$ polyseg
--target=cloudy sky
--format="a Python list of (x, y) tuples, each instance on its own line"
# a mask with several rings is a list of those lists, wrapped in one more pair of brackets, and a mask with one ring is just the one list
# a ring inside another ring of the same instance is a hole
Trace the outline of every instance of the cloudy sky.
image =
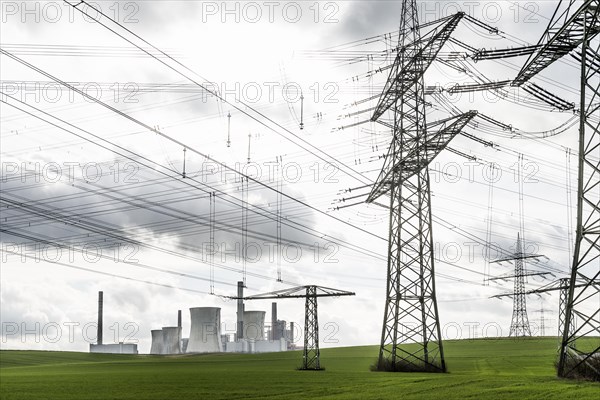
[[(225, 332), (234, 333), (235, 303), (222, 297), (234, 295), (236, 282), (245, 278), (249, 295), (308, 283), (357, 292), (355, 297), (322, 300), (319, 312), (325, 346), (372, 344), (379, 340), (384, 302), (388, 217), (386, 209), (365, 203), (339, 209), (335, 208), (364, 201), (367, 189), (358, 189), (376, 178), (391, 138), (388, 127), (367, 121), (395, 57), (401, 1), (258, 2), (162, 1), (99, 1), (74, 8), (63, 2), (2, 2), (1, 55), (2, 252), (1, 287), (2, 348), (29, 348), (85, 351), (93, 340), (98, 290), (105, 291), (105, 341), (138, 340), (141, 352), (149, 352), (150, 330), (175, 324), (178, 309), (184, 310), (184, 333), (189, 330), (188, 307), (221, 306)], [(488, 262), (514, 252), (517, 234), (521, 229), (527, 251), (545, 256), (526, 266), (547, 275), (528, 279), (527, 287), (534, 288), (566, 274), (571, 254), (576, 192), (576, 120), (572, 110), (562, 111), (516, 88), (459, 94), (448, 92), (452, 86), (514, 79), (527, 57), (475, 62), (470, 57), (475, 49), (499, 49), (537, 44), (558, 2), (439, 2), (418, 2), (420, 22), (434, 21), (460, 11), (468, 14), (425, 77), (428, 122), (473, 109), (480, 113), (451, 144), (430, 166), (439, 311), (445, 338), (509, 334), (512, 301), (488, 298), (512, 289), (512, 280), (485, 281), (511, 272), (513, 264)], [(578, 67), (573, 58), (564, 58), (531, 81), (569, 103), (577, 102)], [(545, 308), (547, 335), (556, 333), (558, 296), (529, 297), (530, 321), (539, 325), (539, 309)], [(303, 303), (298, 299), (279, 303), (279, 317), (303, 325)], [(256, 302), (245, 309), (270, 310), (269, 302)]]

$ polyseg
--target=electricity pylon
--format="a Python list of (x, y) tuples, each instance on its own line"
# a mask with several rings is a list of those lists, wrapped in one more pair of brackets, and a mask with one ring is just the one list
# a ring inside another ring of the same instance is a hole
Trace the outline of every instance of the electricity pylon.
[[(373, 204), (382, 195), (389, 194), (390, 223), (388, 249), (386, 298), (381, 340), (377, 369), (389, 371), (446, 371), (435, 291), (430, 184), (428, 165), (477, 113), (472, 111), (434, 124), (427, 125), (425, 116), (424, 83), (423, 75), (464, 15), (460, 13), (442, 19), (435, 24), (428, 25), (429, 31), (422, 33), (418, 24), (416, 0), (404, 0), (402, 4), (398, 51), (386, 84), (371, 119), (391, 128), (393, 137), (380, 174), (366, 201)], [(389, 110), (393, 115), (393, 124), (379, 118)], [(442, 126), (439, 131), (431, 133), (431, 128), (438, 124)], [(408, 347), (400, 346), (410, 343)]]
[[(598, 35), (600, 31), (600, 0), (586, 0), (576, 9), (574, 1), (570, 1), (566, 9), (562, 13), (558, 13), (561, 2), (545, 33), (539, 43), (540, 50), (528, 60), (518, 75), (513, 84), (519, 86), (561, 57), (571, 53), (580, 62), (579, 145), (577, 226), (575, 245), (567, 299), (557, 373), (562, 377), (586, 377), (600, 381), (600, 288), (594, 283), (600, 276), (600, 165), (598, 161), (598, 152), (600, 148), (600, 120), (598, 116), (600, 108), (600, 39)], [(577, 339), (588, 335), (589, 340), (581, 342)], [(585, 343), (585, 347), (577, 348), (576, 343)], [(577, 287), (576, 283), (582, 281), (584, 286)], [(575, 51), (579, 46), (581, 51)]]
[(544, 306), (543, 301), (541, 307), (541, 308), (534, 310), (534, 312), (539, 313), (540, 317), (539, 318), (539, 325), (538, 336), (543, 337), (547, 336), (546, 335), (546, 320), (545, 315), (548, 311), (548, 310), (544, 308)]
[[(242, 297), (243, 300), (285, 299), (286, 298), (305, 298), (305, 325), (304, 338), (303, 361), (301, 370), (321, 370), (319, 342), (319, 334), (317, 298), (324, 297), (352, 296), (356, 293), (313, 285), (307, 285), (245, 297)], [(240, 299), (240, 297), (228, 297), (234, 299)]]
[(550, 275), (550, 272), (529, 271), (524, 268), (524, 260), (530, 258), (537, 258), (543, 256), (536, 254), (527, 254), (523, 252), (520, 235), (518, 232), (517, 237), (516, 252), (505, 258), (500, 259), (493, 261), (498, 263), (503, 262), (515, 262), (514, 275), (505, 275), (488, 279), (491, 281), (510, 278), (514, 278), (514, 289), (512, 294), (513, 300), (513, 311), (510, 328), (509, 337), (516, 337), (531, 336), (531, 331), (527, 312), (525, 290), (525, 277)]
[[(558, 335), (562, 341), (563, 331), (565, 324), (565, 320), (566, 308), (569, 290), (571, 286), (569, 284), (571, 279), (567, 278), (561, 278), (536, 289), (529, 290), (524, 292), (525, 295), (535, 294), (538, 295), (556, 291), (560, 292), (559, 293), (558, 318)], [(582, 288), (588, 286), (588, 281), (582, 281), (576, 283), (573, 288)], [(513, 292), (491, 296), (491, 298), (513, 297)], [(596, 287), (600, 287), (600, 279), (592, 282)], [(568, 325), (572, 331), (574, 325), (573, 321)]]
[(521, 241), (518, 234), (517, 243), (517, 252), (514, 259), (515, 263), (514, 291), (513, 304), (513, 314), (512, 316), (509, 337), (527, 336), (531, 336), (531, 332), (526, 307), (526, 299), (524, 294), (525, 288), (525, 284)]

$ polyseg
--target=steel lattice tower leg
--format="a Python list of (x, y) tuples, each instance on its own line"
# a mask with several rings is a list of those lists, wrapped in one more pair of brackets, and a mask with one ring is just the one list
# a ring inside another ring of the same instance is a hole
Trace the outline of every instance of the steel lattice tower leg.
[(510, 337), (514, 337), (531, 336), (530, 324), (527, 316), (525, 291), (524, 276), (524, 270), (522, 254), (522, 246), (520, 237), (518, 234), (516, 254), (518, 255), (515, 260), (513, 311), (509, 336)]
[(568, 295), (568, 289), (567, 285), (569, 284), (569, 280), (565, 278), (566, 279), (560, 279), (560, 285), (561, 289), (559, 291), (559, 299), (558, 322), (558, 335), (561, 341), (563, 334), (563, 330), (565, 326), (565, 320), (566, 306)]
[[(600, 276), (600, 166), (599, 162), (600, 144), (600, 39), (597, 35), (592, 41), (587, 38), (589, 30), (585, 29), (581, 55), (581, 88), (580, 111), (579, 150), (577, 225), (575, 248), (565, 312), (561, 346), (559, 354), (558, 375), (564, 377), (576, 377), (580, 376), (600, 380), (600, 288), (597, 283)], [(591, 7), (585, 14), (585, 26), (596, 26), (600, 9)], [(576, 282), (585, 282), (584, 286), (575, 288)], [(582, 341), (576, 339), (588, 335), (588, 340)], [(575, 346), (576, 340), (581, 349)]]
[(319, 332), (317, 311), (317, 298), (316, 293), (318, 289), (314, 286), (307, 286), (306, 291), (305, 316), (304, 351), (303, 349), (303, 364), (301, 369), (306, 370), (320, 370)]
[[(445, 366), (436, 299), (435, 295), (430, 186), (428, 168), (423, 168), (409, 180), (402, 180), (402, 170), (393, 171), (390, 195), (390, 221), (388, 254), (386, 300), (378, 364), (378, 370), (397, 371), (446, 371)], [(394, 126), (392, 146), (394, 157), (393, 166), (400, 161), (410, 142), (418, 147), (417, 166), (426, 158), (428, 149), (425, 145), (426, 129), (422, 57), (415, 57), (415, 68), (421, 70), (416, 80), (401, 96), (394, 105)], [(404, 0), (402, 10), (399, 45), (403, 47), (410, 43), (419, 43), (419, 35), (416, 0)], [(404, 65), (419, 51), (417, 44), (398, 55), (405, 58), (399, 64)]]
[[(569, 287), (569, 279), (564, 278), (559, 281), (560, 288), (559, 295), (559, 308), (558, 329), (559, 345), (562, 341), (563, 333), (563, 329), (566, 327), (565, 323), (566, 307), (568, 299)], [(572, 320), (569, 325), (570, 331), (569, 335), (573, 334), (574, 323)]]

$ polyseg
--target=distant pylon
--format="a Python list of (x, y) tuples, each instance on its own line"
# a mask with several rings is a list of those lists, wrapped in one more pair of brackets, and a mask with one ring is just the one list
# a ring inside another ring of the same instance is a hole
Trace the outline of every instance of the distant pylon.
[(513, 312), (510, 330), (509, 337), (531, 336), (531, 331), (527, 313), (526, 304), (524, 274), (521, 239), (519, 233), (517, 236), (517, 247), (515, 257), (514, 287), (513, 306)]
[(544, 315), (546, 311), (543, 302), (542, 303), (541, 308), (533, 311), (540, 313), (538, 314), (540, 314), (539, 322), (540, 320), (539, 331), (539, 336), (544, 337), (546, 333), (546, 320)]
[(524, 260), (530, 258), (544, 257), (538, 254), (527, 254), (523, 252), (523, 248), (519, 232), (517, 236), (516, 252), (503, 259), (493, 261), (498, 263), (508, 261), (515, 263), (514, 274), (510, 275), (504, 275), (488, 279), (493, 280), (514, 278), (514, 289), (512, 294), (513, 300), (513, 311), (510, 328), (509, 337), (516, 337), (531, 336), (531, 331), (526, 306), (525, 277), (534, 276), (539, 276), (552, 275), (548, 272), (533, 271), (524, 269)]

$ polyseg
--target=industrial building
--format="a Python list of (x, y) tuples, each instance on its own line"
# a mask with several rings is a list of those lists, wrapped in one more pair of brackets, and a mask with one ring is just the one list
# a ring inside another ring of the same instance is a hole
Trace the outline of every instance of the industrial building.
[[(273, 302), (271, 310), (271, 325), (266, 327), (266, 311), (252, 310), (245, 311), (243, 299), (238, 299), (236, 331), (233, 335), (221, 332), (221, 308), (215, 307), (190, 307), (190, 319), (191, 323), (189, 337), (182, 338), (182, 311), (178, 310), (177, 326), (169, 326), (151, 330), (151, 346), (149, 354), (154, 355), (174, 355), (188, 353), (207, 353), (230, 352), (252, 353), (285, 351), (294, 349), (294, 326), (293, 322), (289, 324), (277, 318), (277, 303)], [(98, 316), (97, 343), (90, 345), (90, 353), (131, 354), (138, 354), (138, 345), (134, 343), (119, 343), (103, 344), (103, 291), (98, 293)], [(243, 296), (242, 282), (238, 282), (238, 298)]]
[(116, 344), (90, 344), (90, 353), (118, 354), (138, 354), (138, 349), (137, 344), (131, 343), (125, 343), (121, 342)]
[(129, 354), (138, 354), (137, 344), (120, 342), (115, 344), (103, 344), (103, 291), (99, 291), (98, 296), (98, 312), (97, 335), (97, 344), (90, 344), (90, 353)]
[(152, 339), (150, 354), (165, 355), (171, 354), (196, 353), (239, 352), (248, 353), (273, 352), (285, 351), (296, 348), (293, 344), (294, 332), (294, 324), (290, 322), (290, 327), (288, 331), (286, 321), (277, 319), (277, 303), (273, 302), (271, 310), (271, 326), (265, 327), (266, 312), (258, 310), (245, 310), (243, 299), (243, 283), (238, 281), (238, 289), (236, 333), (232, 335), (222, 333), (221, 324), (221, 308), (215, 307), (190, 307), (190, 318), (191, 324), (188, 338), (182, 338), (182, 332), (181, 309), (178, 313), (178, 327), (165, 327), (151, 331)]

